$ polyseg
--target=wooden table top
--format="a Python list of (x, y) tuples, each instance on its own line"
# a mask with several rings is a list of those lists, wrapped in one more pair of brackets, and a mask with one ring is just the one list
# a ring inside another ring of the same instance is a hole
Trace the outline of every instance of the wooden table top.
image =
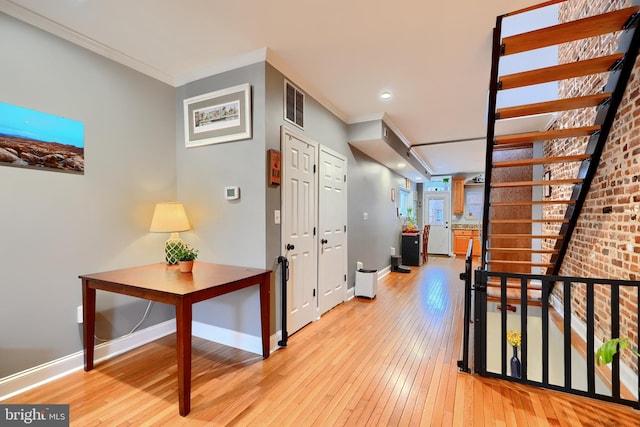
[(200, 262), (195, 262), (192, 273), (181, 273), (178, 265), (169, 265), (165, 263), (159, 263), (104, 272), (81, 275), (79, 277), (87, 280), (121, 285), (137, 289), (158, 291), (175, 295), (186, 295), (217, 286), (229, 284), (271, 272), (270, 270)]

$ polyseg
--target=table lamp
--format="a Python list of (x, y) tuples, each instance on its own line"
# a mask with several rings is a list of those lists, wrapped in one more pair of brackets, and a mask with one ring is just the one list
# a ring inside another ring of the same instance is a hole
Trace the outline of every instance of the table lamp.
[(165, 259), (168, 264), (177, 264), (179, 251), (184, 245), (177, 232), (190, 230), (191, 228), (182, 203), (176, 202), (157, 203), (155, 209), (150, 228), (150, 232), (158, 232), (171, 233), (170, 237), (165, 243)]

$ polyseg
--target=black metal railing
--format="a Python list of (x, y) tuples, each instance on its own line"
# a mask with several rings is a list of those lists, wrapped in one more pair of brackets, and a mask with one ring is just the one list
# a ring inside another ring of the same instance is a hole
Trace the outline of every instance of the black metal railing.
[(465, 272), (460, 274), (460, 279), (464, 281), (465, 285), (464, 300), (463, 329), (462, 354), (462, 358), (458, 361), (457, 365), (460, 370), (464, 372), (470, 372), (469, 363), (469, 353), (470, 327), (471, 319), (470, 319), (472, 295), (472, 286), (473, 276), (472, 272), (473, 256), (473, 239), (470, 239), (469, 241), (465, 259)]
[[(596, 333), (605, 336), (601, 339), (618, 338), (621, 332), (620, 321), (622, 311), (626, 319), (624, 335), (639, 337), (638, 320), (640, 316), (640, 307), (630, 313), (625, 299), (640, 297), (640, 282), (617, 280), (490, 272), (479, 269), (475, 271), (474, 284), (475, 309), (474, 318), (474, 373), (622, 404), (640, 409), (638, 396), (640, 385), (640, 357), (625, 358), (630, 367), (626, 370), (632, 377), (626, 387), (621, 380), (621, 362), (619, 353), (615, 356), (610, 370), (596, 366), (594, 354), (596, 350)], [(509, 360), (507, 334), (511, 329), (521, 332), (520, 377), (514, 377), (507, 362)], [(499, 296), (492, 302), (487, 296), (487, 285), (499, 282)], [(502, 306), (515, 305), (518, 309), (514, 315), (506, 310), (486, 311), (493, 304)], [(532, 300), (530, 295), (532, 283), (542, 290), (539, 299)], [(576, 384), (582, 378), (586, 378), (586, 384)], [(514, 285), (517, 296), (508, 295), (508, 291), (514, 292)], [(619, 298), (623, 291), (626, 298)], [(550, 296), (555, 283), (555, 292)], [(596, 325), (601, 328), (596, 332)]]

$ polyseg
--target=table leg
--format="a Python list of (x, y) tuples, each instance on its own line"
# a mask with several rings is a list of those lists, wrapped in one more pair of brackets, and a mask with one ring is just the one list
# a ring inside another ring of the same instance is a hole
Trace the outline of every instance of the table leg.
[(84, 368), (85, 372), (93, 369), (94, 365), (94, 347), (95, 325), (95, 314), (96, 290), (89, 287), (89, 283), (87, 279), (83, 279), (82, 284), (83, 321)]
[(177, 353), (178, 382), (179, 404), (179, 412), (181, 416), (186, 416), (190, 411), (191, 378), (192, 324), (192, 305), (190, 301), (185, 301), (182, 299), (176, 305)]
[(261, 321), (262, 346), (263, 354), (263, 358), (268, 358), (270, 354), (270, 274), (263, 274), (260, 286), (260, 299)]

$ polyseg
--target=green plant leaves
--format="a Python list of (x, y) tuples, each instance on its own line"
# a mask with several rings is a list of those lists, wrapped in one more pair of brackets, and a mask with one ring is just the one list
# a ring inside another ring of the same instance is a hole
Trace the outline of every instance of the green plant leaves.
[(617, 352), (628, 348), (631, 352), (632, 351), (635, 355), (640, 357), (640, 355), (637, 351), (633, 349), (632, 344), (630, 338), (614, 338), (605, 342), (596, 352), (595, 356), (597, 365), (608, 364), (612, 362), (613, 358)]

